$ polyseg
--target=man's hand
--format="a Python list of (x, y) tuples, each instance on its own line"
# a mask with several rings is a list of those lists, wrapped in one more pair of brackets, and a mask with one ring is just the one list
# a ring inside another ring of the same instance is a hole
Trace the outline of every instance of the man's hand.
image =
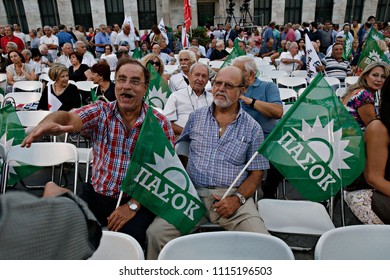
[(243, 95), (239, 95), (241, 96), (239, 98), (243, 101), (245, 105), (250, 105), (252, 101), (252, 98), (249, 98)]
[(48, 182), (45, 187), (43, 195), (43, 197), (53, 197), (61, 195), (67, 192), (69, 192), (71, 191), (67, 189), (59, 186), (53, 182)]
[(107, 218), (108, 224), (108, 229), (112, 231), (117, 231), (121, 229), (125, 224), (133, 218), (136, 214), (135, 212), (131, 210), (127, 204), (125, 204), (120, 206), (112, 212), (112, 214)]
[(212, 205), (213, 209), (215, 209), (214, 211), (224, 218), (228, 218), (235, 213), (240, 206), (239, 200), (237, 196), (231, 196), (224, 198), (226, 199), (221, 200), (221, 196), (216, 195), (212, 195), (217, 202)]

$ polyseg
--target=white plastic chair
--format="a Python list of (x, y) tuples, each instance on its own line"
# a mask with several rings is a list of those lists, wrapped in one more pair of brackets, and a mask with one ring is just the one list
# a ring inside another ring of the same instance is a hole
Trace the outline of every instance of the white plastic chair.
[(346, 92), (346, 88), (338, 88), (335, 93), (336, 93), (336, 95), (340, 98), (342, 98)]
[(269, 82), (274, 82), (272, 79), (272, 78), (261, 76), (257, 77), (262, 81)]
[(93, 81), (79, 81), (75, 83), (78, 89), (82, 91), (88, 91), (88, 92), (93, 88), (99, 87), (98, 86), (98, 84), (94, 84)]
[(48, 74), (50, 69), (50, 67), (46, 67), (41, 70), (41, 74)]
[(8, 173), (10, 172), (11, 167), (16, 165), (14, 164), (25, 164), (33, 166), (44, 167), (59, 165), (68, 161), (72, 161), (75, 165), (74, 176), (74, 193), (76, 193), (77, 185), (78, 161), (78, 155), (76, 147), (72, 144), (59, 142), (38, 142), (32, 144), (30, 148), (22, 148), (20, 145), (12, 146), (8, 152), (6, 158), (6, 163), (4, 168), (3, 187), (3, 193), (5, 193), (7, 184)]
[(319, 203), (309, 201), (295, 200), (260, 199), (258, 203), (258, 209), (260, 216), (264, 222), (266, 228), (271, 232), (320, 236), (329, 230), (334, 229), (335, 227), (331, 219), (324, 206)]
[(48, 75), (49, 74), (42, 74), (39, 76), (39, 80), (40, 82), (44, 81), (48, 83), (54, 83), (54, 81), (52, 81)]
[(167, 243), (161, 251), (158, 257), (159, 260), (294, 260), (294, 256), (291, 250), (285, 242), (278, 238), (270, 235), (250, 232), (226, 231), (221, 231), (217, 232), (212, 232), (192, 234), (176, 238)]
[(390, 225), (353, 225), (334, 229), (333, 229), (323, 234), (320, 238), (315, 248), (314, 258), (317, 260), (390, 260)]
[(110, 80), (113, 82), (115, 82), (115, 73), (117, 72), (114, 71), (110, 73)]
[(206, 58), (200, 58), (199, 57), (198, 62), (206, 65), (207, 67), (209, 65), (210, 59)]
[(219, 70), (221, 68), (225, 61), (215, 60), (209, 62), (209, 66), (210, 68)]
[(286, 71), (280, 70), (273, 70), (271, 71), (265, 71), (263, 72), (263, 76), (267, 77), (272, 78), (275, 83), (278, 78), (284, 77), (288, 77), (289, 75)]
[(12, 103), (15, 107), (21, 107), (26, 104), (37, 102), (40, 100), (41, 96), (41, 92), (13, 92), (6, 94), (4, 98), (4, 103), (5, 105), (8, 101)]
[(302, 77), (306, 79), (308, 78), (307, 73), (307, 71), (305, 70), (295, 70), (291, 72), (291, 77)]
[(174, 70), (175, 71), (177, 68), (178, 70), (178, 65), (164, 65), (164, 73), (167, 74), (172, 74)]
[(285, 102), (294, 102), (296, 101), (298, 96), (296, 92), (293, 89), (289, 88), (281, 88), (277, 89), (279, 90), (281, 100)]
[(42, 83), (39, 81), (18, 81), (14, 83), (12, 88), (12, 92), (37, 92), (41, 93), (42, 91)]
[(345, 85), (345, 87), (349, 87), (347, 86), (354, 84), (358, 81), (359, 76), (350, 76), (346, 77), (344, 81)]
[(108, 231), (104, 231), (99, 246), (89, 260), (144, 260), (144, 254), (142, 249), (138, 242), (131, 236), (127, 234), (119, 232)]
[(50, 111), (46, 111), (40, 110), (38, 111), (17, 111), (16, 113), (20, 121), (22, 126), (25, 127), (26, 134), (27, 134), (42, 121), (45, 117), (51, 113)]
[(278, 87), (282, 86), (293, 89), (293, 88), (300, 87), (307, 87), (307, 82), (305, 78), (301, 77), (281, 77), (277, 78), (277, 85)]

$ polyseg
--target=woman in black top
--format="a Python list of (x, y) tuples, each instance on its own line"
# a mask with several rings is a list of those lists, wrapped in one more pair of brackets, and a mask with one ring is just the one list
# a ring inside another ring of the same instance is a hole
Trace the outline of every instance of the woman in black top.
[(75, 52), (74, 52), (69, 55), (69, 58), (72, 65), (69, 68), (69, 79), (74, 81), (76, 82), (81, 81), (85, 81), (90, 77), (91, 73), (91, 72), (89, 68), (86, 64), (81, 64), (83, 57), (79, 54)]
[[(98, 84), (98, 86), (95, 90), (97, 98), (98, 97), (103, 95), (105, 100), (106, 99), (111, 102), (116, 100), (115, 93), (115, 85), (110, 79), (110, 74), (111, 74), (109, 65), (104, 61), (99, 61), (99, 62), (93, 65), (90, 70), (91, 70), (91, 80), (95, 83), (93, 84)], [(86, 103), (89, 103), (87, 98)]]

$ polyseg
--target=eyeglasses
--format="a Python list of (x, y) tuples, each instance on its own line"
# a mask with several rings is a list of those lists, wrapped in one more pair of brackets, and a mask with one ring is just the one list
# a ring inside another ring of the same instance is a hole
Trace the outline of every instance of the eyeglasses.
[(159, 61), (155, 62), (157, 61), (148, 61), (148, 64), (154, 65), (158, 67), (160, 66), (160, 62)]
[(133, 86), (138, 86), (142, 84), (146, 84), (145, 83), (140, 81), (141, 80), (135, 79), (128, 79), (124, 77), (120, 77), (116, 79), (116, 83), (120, 85), (124, 85), (127, 81), (128, 82)]
[(236, 86), (232, 84), (227, 82), (217, 81), (213, 81), (212, 84), (212, 86), (216, 86), (214, 87), (219, 88), (224, 84), (225, 89), (230, 90), (231, 90), (237, 87), (243, 87), (243, 85), (238, 85)]

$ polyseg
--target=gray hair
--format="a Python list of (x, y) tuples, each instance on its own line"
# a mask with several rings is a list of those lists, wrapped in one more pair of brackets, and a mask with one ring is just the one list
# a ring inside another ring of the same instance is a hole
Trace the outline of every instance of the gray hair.
[(240, 56), (234, 59), (233, 58), (231, 65), (234, 66), (235, 66), (236, 63), (242, 63), (244, 64), (245, 72), (249, 74), (253, 72), (254, 73), (256, 74), (258, 69), (257, 68), (256, 64), (253, 58), (248, 56)]
[(209, 78), (209, 69), (205, 64), (198, 62), (197, 62), (192, 65), (191, 66), (189, 71), (192, 75), (192, 73), (195, 68), (195, 67), (202, 66), (206, 68), (207, 70), (207, 75)]
[(216, 45), (216, 47), (221, 47), (224, 43), (224, 41), (222, 40), (217, 40)]
[(190, 46), (187, 50), (194, 52), (196, 55), (201, 56), (201, 54), (199, 48), (196, 46)]
[(196, 57), (194, 52), (187, 50), (183, 50), (179, 52), (179, 60), (182, 54), (188, 54), (189, 57), (191, 61), (191, 63), (195, 63), (196, 61)]
[(9, 42), (5, 45), (7, 46), (7, 44), (10, 49), (11, 47), (11, 50), (17, 50), (18, 48), (17, 44), (13, 42)]

